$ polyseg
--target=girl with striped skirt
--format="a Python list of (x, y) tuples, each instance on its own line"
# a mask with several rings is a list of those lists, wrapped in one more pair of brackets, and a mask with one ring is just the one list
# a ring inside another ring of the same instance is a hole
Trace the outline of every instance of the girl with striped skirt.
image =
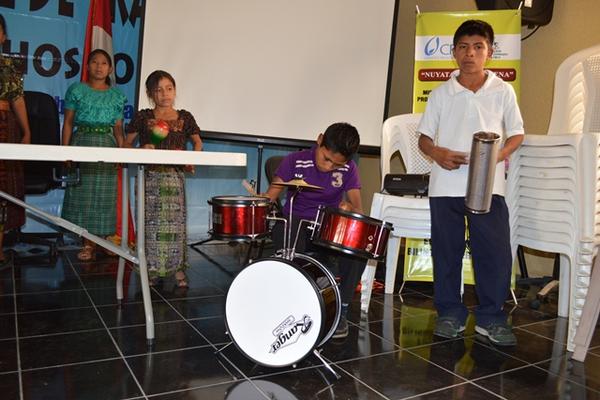
[[(121, 147), (123, 140), (123, 130), (122, 126), (123, 112), (126, 99), (124, 94), (117, 89), (110, 86), (110, 75), (113, 69), (111, 57), (104, 50), (96, 49), (90, 53), (87, 64), (88, 72), (88, 81), (71, 85), (67, 91), (65, 98), (65, 111), (62, 135), (63, 145), (103, 147)], [(115, 233), (116, 219), (116, 198), (117, 172), (115, 163), (80, 163), (80, 182), (76, 185), (67, 187), (63, 204), (62, 217), (86, 229), (91, 233), (105, 237)], [(96, 244), (85, 238), (83, 248), (78, 254), (78, 259), (82, 261), (94, 260), (96, 256)]]
[[(184, 171), (194, 173), (193, 166), (150, 165), (146, 168), (145, 183), (145, 239), (148, 270), (151, 283), (169, 275), (174, 275), (179, 287), (187, 287), (185, 271), (187, 264), (185, 181)], [(202, 147), (199, 128), (192, 114), (187, 111), (175, 109), (176, 85), (174, 78), (167, 72), (158, 70), (150, 74), (146, 81), (146, 92), (149, 99), (154, 104), (154, 108), (141, 110), (136, 113), (126, 129), (127, 133), (125, 147), (131, 147), (138, 136), (141, 147), (153, 149), (186, 150), (187, 141), (191, 141), (194, 151), (200, 151)]]

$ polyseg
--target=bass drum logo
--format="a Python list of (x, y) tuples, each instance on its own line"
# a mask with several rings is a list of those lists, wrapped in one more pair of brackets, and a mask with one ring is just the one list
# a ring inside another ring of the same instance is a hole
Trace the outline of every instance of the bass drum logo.
[(296, 320), (292, 315), (289, 316), (272, 331), (273, 336), (275, 336), (275, 341), (270, 346), (269, 352), (274, 354), (280, 350), (297, 342), (301, 336), (307, 334), (310, 330), (313, 324), (313, 320), (305, 313), (300, 320)]

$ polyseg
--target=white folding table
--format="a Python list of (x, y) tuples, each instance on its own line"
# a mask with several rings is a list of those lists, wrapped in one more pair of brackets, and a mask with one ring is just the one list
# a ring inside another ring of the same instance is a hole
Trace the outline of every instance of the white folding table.
[(90, 233), (85, 229), (59, 217), (45, 212), (1, 191), (0, 196), (27, 209), (32, 213), (94, 242), (120, 256), (117, 278), (117, 299), (120, 303), (123, 298), (123, 282), (125, 259), (139, 266), (146, 323), (146, 336), (150, 345), (155, 337), (154, 323), (145, 252), (144, 208), (145, 208), (144, 164), (225, 166), (238, 167), (246, 166), (246, 153), (210, 152), (113, 148), (17, 144), (0, 143), (0, 160), (44, 161), (103, 162), (110, 163), (120, 163), (124, 164), (122, 177), (123, 193), (123, 228), (122, 237), (127, 238), (127, 223), (129, 206), (128, 191), (127, 164), (134, 163), (138, 166), (137, 189), (137, 220), (136, 253), (131, 252), (127, 246), (127, 240), (122, 240), (121, 248), (102, 238)]

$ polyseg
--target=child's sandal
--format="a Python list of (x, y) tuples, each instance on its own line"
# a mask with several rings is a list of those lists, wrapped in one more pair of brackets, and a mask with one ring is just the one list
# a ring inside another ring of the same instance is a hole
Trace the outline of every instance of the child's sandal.
[(185, 273), (182, 271), (177, 271), (175, 275), (175, 279), (177, 280), (177, 286), (181, 288), (185, 288), (188, 287), (188, 283), (187, 282)]

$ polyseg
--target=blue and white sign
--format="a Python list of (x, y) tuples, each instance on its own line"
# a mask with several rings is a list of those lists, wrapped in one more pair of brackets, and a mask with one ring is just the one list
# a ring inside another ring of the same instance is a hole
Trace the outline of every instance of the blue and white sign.
[[(64, 95), (69, 85), (80, 80), (82, 65), (84, 43), (90, 0), (0, 0), (0, 12), (7, 22), (7, 38), (2, 49), (3, 54), (10, 53), (23, 61), (24, 82), (25, 90), (41, 91), (52, 95), (56, 100), (61, 114), (63, 114)], [(139, 70), (138, 52), (143, 12), (143, 0), (111, 0), (113, 20), (112, 29), (116, 85), (128, 97), (125, 109), (125, 119), (130, 119), (135, 108), (137, 75)]]

